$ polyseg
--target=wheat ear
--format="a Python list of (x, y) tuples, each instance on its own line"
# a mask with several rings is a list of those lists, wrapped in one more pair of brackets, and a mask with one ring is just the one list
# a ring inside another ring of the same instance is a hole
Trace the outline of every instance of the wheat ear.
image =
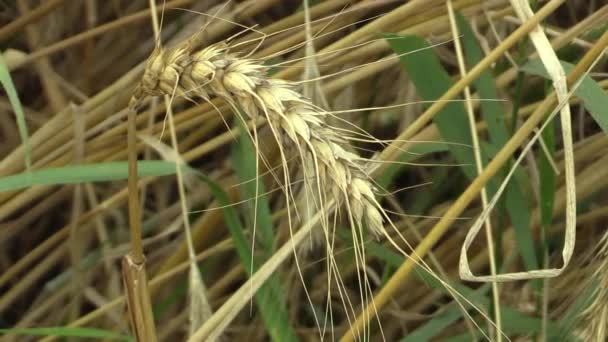
[(300, 153), (304, 173), (313, 169), (317, 194), (316, 204), (322, 203), (325, 196), (331, 196), (339, 203), (348, 207), (349, 219), (355, 228), (362, 229), (364, 222), (375, 234), (384, 235), (382, 210), (374, 195), (374, 188), (367, 175), (366, 164), (360, 156), (348, 150), (348, 142), (324, 121), (329, 113), (312, 104), (310, 100), (297, 92), (294, 85), (288, 81), (268, 78), (267, 68), (258, 60), (240, 58), (229, 51), (229, 45), (224, 42), (212, 45), (195, 52), (189, 40), (171, 49), (158, 49), (150, 56), (142, 79), (135, 91), (130, 106), (138, 105), (143, 97), (170, 94), (175, 90), (177, 95), (193, 99), (197, 97), (207, 100), (216, 96), (241, 109), (251, 119), (256, 120), (262, 115), (272, 130), (281, 148), (295, 148)]

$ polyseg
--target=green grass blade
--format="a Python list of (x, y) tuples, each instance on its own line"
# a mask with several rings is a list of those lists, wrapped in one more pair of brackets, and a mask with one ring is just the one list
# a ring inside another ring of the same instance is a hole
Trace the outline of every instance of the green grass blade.
[[(110, 162), (108, 163), (103, 163), (69, 166), (58, 168), (50, 168), (22, 173), (2, 178), (0, 178), (0, 192), (15, 190), (37, 185), (59, 185), (72, 184), (86, 182), (92, 182), (113, 181), (127, 179), (128, 175), (128, 162)], [(164, 161), (138, 161), (138, 173), (139, 177), (153, 176), (163, 176), (175, 174), (175, 163)]]
[[(401, 61), (421, 97), (425, 100), (430, 101), (437, 99), (450, 88), (452, 82), (449, 74), (445, 71), (437, 57), (430, 48), (429, 44), (423, 39), (415, 36), (393, 36), (393, 38), (401, 37), (401, 39), (392, 39), (388, 41), (393, 50), (400, 55)], [(518, 245), (527, 269), (538, 269), (538, 264), (529, 227), (529, 211), (523, 200), (524, 195), (517, 181), (508, 187), (505, 195), (506, 205), (517, 235)], [(468, 119), (463, 103), (452, 102), (433, 118), (443, 137), (447, 141), (471, 145), (470, 129), (468, 125)], [(462, 169), (469, 179), (473, 179), (476, 175), (474, 158), (471, 148), (454, 145), (449, 145), (451, 152), (459, 163), (463, 164)], [(495, 122), (494, 129), (498, 131), (496, 139), (504, 139), (505, 133)], [(486, 160), (495, 154), (482, 149), (483, 160)], [(494, 178), (488, 185), (488, 189), (498, 189), (497, 182)], [(490, 121), (496, 121), (494, 112), (490, 116)], [(487, 93), (492, 98), (496, 98), (495, 94)], [(480, 139), (481, 145), (488, 145), (484, 141)], [(498, 147), (492, 147), (493, 150), (498, 151)], [(409, 51), (416, 51), (416, 53), (406, 53)]]
[[(233, 144), (231, 156), (234, 167), (234, 171), (241, 183), (239, 186), (241, 191), (242, 200), (248, 200), (244, 205), (247, 210), (247, 214), (246, 218), (249, 219), (248, 226), (254, 226), (253, 218), (256, 217), (256, 235), (255, 237), (256, 245), (261, 245), (264, 260), (272, 255), (273, 250), (274, 236), (272, 219), (267, 195), (261, 195), (267, 193), (264, 184), (258, 177), (256, 170), (255, 151), (251, 142), (248, 134), (244, 133), (238, 136), (237, 141)], [(256, 183), (258, 188), (257, 208), (254, 207), (256, 203), (255, 199), (256, 195)], [(253, 215), (256, 210), (258, 215)]]
[[(232, 205), (226, 192), (214, 181), (205, 175), (197, 171), (193, 170), (201, 180), (208, 185), (214, 197), (222, 208), (226, 225), (233, 239), (234, 244), (238, 254), (245, 268), (249, 274), (255, 273), (255, 263), (253, 273), (250, 267), (251, 265), (251, 252), (250, 245), (244, 234), (244, 229), (241, 223), (237, 212)], [(275, 299), (274, 295), (284, 293), (269, 285), (268, 280), (267, 283), (259, 289), (255, 296), (256, 305), (260, 311), (265, 322), (268, 319), (287, 319), (287, 314), (280, 317), (274, 317), (274, 315), (279, 315), (275, 312), (270, 312), (270, 307), (269, 302)], [(274, 338), (276, 336), (280, 336), (284, 332), (275, 329), (275, 325), (282, 327), (286, 326), (282, 324), (279, 325), (274, 322), (270, 322), (268, 326), (270, 335)]]
[[(256, 246), (260, 246), (261, 251), (253, 253), (251, 246), (243, 234), (243, 230), (235, 231), (233, 235), (242, 264), (251, 276), (257, 268), (272, 256), (274, 248), (274, 236), (272, 220), (268, 198), (264, 185), (257, 173), (256, 166), (256, 153), (248, 135), (244, 133), (239, 135), (232, 149), (232, 159), (235, 172), (239, 180), (242, 200), (248, 200), (245, 204), (248, 222), (248, 226), (253, 227), (255, 218), (256, 231), (253, 237)], [(279, 275), (275, 272), (258, 291), (256, 295), (256, 303), (264, 322), (273, 341), (298, 341), (297, 336), (289, 320), (284, 290)], [(258, 198), (256, 204), (256, 182), (258, 189)]]
[(109, 331), (90, 328), (83, 328), (75, 327), (77, 328), (65, 327), (42, 327), (38, 328), (26, 328), (4, 329), (0, 329), (0, 334), (9, 334), (31, 336), (45, 336), (68, 337), (90, 338), (99, 339), (105, 339), (123, 341), (132, 341), (131, 337), (118, 334)]
[[(255, 273), (255, 263), (253, 271), (251, 269), (251, 251), (249, 243), (244, 234), (244, 229), (240, 221), (239, 216), (232, 204), (226, 192), (215, 182), (207, 176), (195, 170), (191, 169), (200, 179), (208, 185), (214, 197), (222, 208), (225, 222), (232, 237), (235, 247), (244, 267), (250, 275)], [(278, 323), (283, 319), (287, 319), (287, 315), (280, 316), (277, 312), (270, 311), (272, 301), (277, 299), (276, 295), (283, 293), (268, 280), (266, 284), (261, 287), (255, 295), (256, 304), (265, 322), (268, 318), (277, 320), (268, 323), (269, 333), (274, 339), (277, 336), (286, 336), (288, 335), (281, 335), (285, 332), (276, 328), (285, 328), (284, 324)], [(296, 340), (294, 332), (294, 341), (298, 341)], [(289, 339), (285, 341), (293, 341)]]
[[(522, 258), (524, 266), (527, 270), (539, 269), (538, 257), (535, 249), (534, 240), (530, 226), (530, 219), (531, 215), (530, 211), (531, 205), (529, 197), (526, 194), (526, 176), (524, 170), (520, 168), (515, 171), (514, 176), (506, 188), (504, 195), (505, 206), (515, 233), (515, 238), (517, 242), (517, 247)], [(489, 144), (482, 144), (482, 150), (486, 156), (496, 155), (499, 149)]]
[[(449, 74), (445, 71), (437, 57), (431, 49), (429, 44), (423, 39), (415, 36), (386, 35), (391, 39), (386, 40), (394, 51), (400, 55), (400, 59), (421, 98), (426, 101), (438, 100), (450, 87), (451, 81)], [(444, 140), (453, 143), (466, 145), (449, 144), (448, 148), (457, 161), (463, 165), (462, 169), (470, 180), (476, 174), (473, 151), (470, 147), (472, 144), (466, 111), (462, 103), (450, 102), (434, 117), (433, 121), (437, 126)], [(411, 51), (417, 51), (414, 53), (407, 53)]]
[[(501, 314), (503, 318), (503, 331), (510, 336), (520, 334), (534, 334), (540, 332), (541, 326), (541, 319), (523, 314), (516, 310), (502, 305)], [(462, 310), (455, 307), (430, 320), (400, 341), (422, 341), (429, 340), (440, 334), (442, 329), (462, 318)], [(475, 290), (457, 282), (448, 281), (451, 287), (470, 302), (481, 308), (488, 308), (490, 301), (485, 294), (490, 289), (489, 283)], [(372, 255), (385, 262), (388, 266), (397, 267), (403, 263), (404, 257), (380, 244), (372, 241), (366, 244), (366, 249)], [(452, 296), (444, 285), (422, 268), (416, 266), (415, 273), (416, 278), (428, 286), (446, 294)], [(558, 336), (562, 334), (569, 335), (569, 331), (560, 331), (560, 324), (550, 320), (548, 324), (548, 336)], [(460, 336), (455, 336), (453, 341), (470, 341), (472, 336), (468, 333)], [(342, 239), (349, 240), (350, 233), (344, 229), (339, 229), (338, 233)]]
[[(597, 82), (587, 75), (583, 79), (581, 83), (574, 93), (578, 97), (580, 98), (584, 106), (596, 122), (605, 133), (608, 134), (608, 113), (605, 108), (608, 108), (608, 95), (606, 92)], [(529, 61), (521, 68), (528, 73), (548, 78), (548, 75), (541, 61), (537, 59)], [(570, 72), (574, 67), (572, 64), (562, 61), (562, 65), (567, 72)]]
[(8, 69), (1, 54), (0, 55), (0, 82), (5, 90), (10, 102), (16, 117), (16, 120), (21, 138), (25, 148), (25, 165), (27, 170), (29, 171), (31, 167), (31, 146), (30, 146), (28, 130), (23, 109)]
[[(525, 192), (521, 190), (525, 184), (525, 177), (516, 176), (507, 187), (504, 197), (504, 205), (515, 231), (519, 249), (525, 266), (527, 270), (537, 269), (539, 264), (537, 258), (529, 226), (530, 206), (526, 204)], [(482, 116), (488, 128), (490, 143), (484, 147), (486, 160), (497, 153), (500, 147), (506, 144), (510, 135), (504, 120), (504, 110), (498, 101), (482, 101), (480, 105)], [(481, 61), (484, 56), (483, 52), (472, 29), (464, 17), (458, 13), (457, 21), (462, 37), (464, 53), (469, 69)], [(491, 72), (486, 69), (473, 84), (481, 99), (498, 99), (499, 95)], [(487, 185), (489, 197), (493, 195), (497, 189), (495, 181)], [(508, 171), (509, 165), (501, 173), (499, 178), (503, 178)], [(496, 243), (500, 245), (501, 237), (499, 233)], [(499, 254), (500, 248), (497, 248), (497, 261)], [(502, 206), (499, 201), (498, 207)]]
[[(487, 125), (491, 143), (495, 146), (503, 146), (507, 141), (509, 137), (508, 131), (504, 119), (504, 110), (499, 102), (493, 101), (481, 101), (480, 104), (482, 116)], [(479, 45), (476, 37), (472, 29), (466, 20), (461, 14), (457, 14), (456, 19), (459, 29), (462, 35), (463, 48), (467, 65), (469, 69), (476, 65), (483, 59), (484, 55)], [(475, 80), (473, 84), (481, 99), (499, 99), (499, 97), (493, 77), (490, 71), (486, 70)]]
[[(503, 332), (508, 336), (515, 336), (540, 334), (541, 330), (541, 318), (526, 315), (514, 309), (506, 307), (501, 307), (501, 314), (503, 318)], [(548, 341), (556, 341), (558, 337), (559, 325), (554, 321), (550, 321), (548, 324)], [(451, 342), (471, 341), (471, 334), (462, 334), (460, 335), (451, 337), (445, 341)], [(574, 340), (571, 330), (560, 337), (567, 340)], [(477, 337), (482, 338), (482, 334), (478, 332)], [(487, 333), (486, 329), (483, 330), (488, 334)]]

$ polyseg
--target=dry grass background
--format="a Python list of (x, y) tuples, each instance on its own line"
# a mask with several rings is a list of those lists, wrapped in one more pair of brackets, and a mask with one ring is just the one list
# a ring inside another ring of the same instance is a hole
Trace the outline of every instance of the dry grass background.
[[(3, 60), (0, 76), (5, 92), (0, 95), (0, 267), (0, 326), (3, 340), (128, 340), (138, 328), (146, 330), (144, 340), (402, 341), (537, 340), (605, 341), (607, 315), (606, 200), (608, 131), (606, 65), (608, 4), (595, 0), (543, 1), (495, 0), (356, 0), (143, 1), (0, 0), (0, 38)], [(143, 307), (125, 305), (124, 290), (136, 284), (121, 272), (121, 260), (127, 253), (147, 272), (148, 286), (131, 292)], [(139, 180), (127, 186), (128, 154), (139, 156)], [(130, 325), (128, 317), (140, 314), (143, 320)], [(146, 260), (137, 258), (141, 242)]]

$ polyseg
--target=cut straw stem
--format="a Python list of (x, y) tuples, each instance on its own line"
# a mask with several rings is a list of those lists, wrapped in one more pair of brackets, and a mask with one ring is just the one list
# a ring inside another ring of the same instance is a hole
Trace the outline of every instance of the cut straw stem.
[(155, 342), (157, 341), (155, 328), (148, 289), (148, 285), (145, 267), (145, 262), (142, 263), (136, 262), (129, 254), (123, 258), (122, 268), (129, 315), (133, 333), (137, 342)]
[(129, 222), (131, 237), (131, 249), (130, 253), (133, 261), (139, 265), (145, 262), (141, 238), (141, 231), (140, 212), (137, 169), (137, 152), (136, 129), (136, 111), (130, 108), (128, 115), (128, 148), (128, 196), (129, 218)]
[(128, 309), (132, 330), (137, 342), (156, 342), (156, 332), (153, 318), (145, 266), (145, 259), (141, 234), (141, 221), (138, 185), (136, 126), (136, 113), (133, 108), (129, 108), (128, 117), (128, 195), (129, 221), (131, 237), (131, 251), (123, 259), (123, 278), (128, 306)]

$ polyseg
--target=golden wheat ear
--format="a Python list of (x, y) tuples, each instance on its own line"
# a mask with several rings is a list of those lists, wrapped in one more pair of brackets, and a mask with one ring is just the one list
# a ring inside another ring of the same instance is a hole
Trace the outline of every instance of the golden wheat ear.
[(373, 187), (357, 154), (350, 152), (348, 142), (337, 134), (325, 121), (329, 114), (311, 103), (309, 99), (299, 94), (292, 83), (282, 80), (270, 79), (267, 74), (267, 68), (258, 60), (240, 58), (229, 51), (229, 46), (224, 43), (211, 45), (198, 51), (191, 51), (190, 45), (185, 43), (171, 49), (159, 51), (149, 58), (143, 77), (138, 87), (138, 95), (154, 95), (171, 94), (175, 88), (177, 95), (197, 96), (208, 100), (213, 95), (241, 108), (251, 120), (263, 115), (272, 130), (279, 145), (285, 149), (294, 149), (301, 154), (302, 163), (311, 163), (306, 168), (315, 171), (315, 184), (313, 188), (320, 191), (318, 203), (322, 203), (324, 195), (329, 195), (341, 204), (348, 203), (352, 216), (352, 223), (360, 229), (364, 221), (373, 232), (383, 234), (382, 214), (374, 196)]

